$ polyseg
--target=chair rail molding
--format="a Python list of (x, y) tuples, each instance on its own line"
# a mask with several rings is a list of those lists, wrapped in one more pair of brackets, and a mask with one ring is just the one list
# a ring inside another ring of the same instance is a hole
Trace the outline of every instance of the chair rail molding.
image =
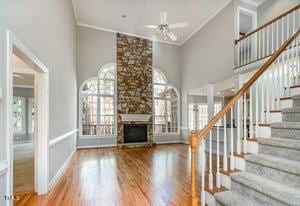
[(55, 145), (59, 143), (60, 142), (61, 142), (67, 138), (71, 136), (77, 132), (78, 132), (78, 129), (75, 129), (62, 135), (53, 139), (51, 139), (49, 144), (50, 146), (50, 148)]

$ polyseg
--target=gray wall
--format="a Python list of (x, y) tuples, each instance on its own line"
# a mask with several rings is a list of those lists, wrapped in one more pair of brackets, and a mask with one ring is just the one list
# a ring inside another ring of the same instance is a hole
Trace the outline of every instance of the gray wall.
[(230, 78), (233, 74), (234, 62), (234, 3), (231, 2), (219, 13), (182, 46), (182, 120), (182, 136), (186, 138), (187, 132), (186, 133), (187, 125), (187, 93), (194, 89), (199, 88), (209, 83), (213, 83)]
[[(78, 89), (87, 78), (96, 76), (101, 66), (110, 62), (116, 62), (116, 34), (109, 32), (97, 30), (80, 26), (77, 29), (77, 48), (78, 46), (77, 55), (77, 73)], [(179, 46), (155, 42), (153, 44), (153, 66), (161, 70), (166, 76), (169, 82), (177, 88), (180, 93), (181, 89), (181, 49)], [(77, 143), (79, 147), (89, 147), (96, 146), (115, 145), (116, 143), (116, 138), (91, 138), (89, 139), (85, 138), (79, 139)], [(158, 137), (153, 139), (161, 142), (169, 141), (169, 138)], [(180, 138), (177, 136), (172, 139), (172, 141), (176, 141)]]
[[(44, 63), (49, 70), (50, 80), (50, 88), (49, 92), (50, 100), (50, 140), (77, 128), (76, 124), (77, 114), (77, 89), (76, 66), (76, 26), (71, 3), (69, 0), (28, 0), (24, 1), (12, 0), (1, 0), (0, 13), (1, 32), (0, 41), (1, 48), (0, 53), (0, 68), (1, 86), (5, 85), (4, 70), (3, 71), (4, 64), (3, 55), (4, 29), (8, 29), (34, 54)], [(0, 123), (1, 131), (0, 139), (1, 145), (0, 151), (5, 151), (2, 145), (6, 145), (4, 140), (6, 131), (3, 128), (6, 123), (4, 117), (1, 117)], [(62, 162), (57, 162), (50, 156), (50, 168), (55, 168), (50, 174), (56, 172), (57, 168), (52, 165), (57, 165), (61, 166)], [(63, 145), (57, 153), (61, 152), (65, 157), (71, 152), (65, 153), (62, 152), (68, 147), (67, 142), (60, 142)], [(0, 178), (0, 191), (3, 191), (5, 186)], [(0, 100), (0, 110), (2, 110), (5, 102)], [(3, 193), (0, 193), (0, 205), (4, 205), (2, 201)], [(0, 160), (8, 158), (2, 155)], [(50, 155), (53, 154), (50, 149)]]
[(16, 96), (21, 97), (25, 97), (25, 134), (20, 134), (22, 135), (17, 134), (15, 135), (14, 133), (14, 142), (25, 141), (31, 140), (35, 137), (34, 136), (33, 134), (28, 132), (28, 128), (29, 124), (28, 122), (29, 118), (29, 98), (34, 98), (34, 89), (32, 88), (22, 88), (14, 87), (13, 90), (13, 95)]
[(288, 10), (300, 4), (300, 0), (268, 0), (266, 1), (258, 7), (258, 26), (263, 24), (269, 21), (283, 13)]

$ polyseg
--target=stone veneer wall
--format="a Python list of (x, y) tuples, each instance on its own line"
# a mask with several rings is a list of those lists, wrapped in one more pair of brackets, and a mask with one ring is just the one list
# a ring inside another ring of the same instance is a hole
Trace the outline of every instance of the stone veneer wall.
[[(152, 74), (152, 41), (136, 37), (120, 34), (118, 32), (117, 37), (117, 99), (118, 121), (117, 136), (118, 134), (118, 144), (124, 143), (123, 138), (123, 123), (121, 120), (120, 114), (151, 114), (150, 122), (146, 122), (148, 126), (148, 143), (152, 142), (153, 136), (153, 126), (152, 115), (153, 107)], [(145, 124), (145, 122), (125, 122), (131, 124)]]

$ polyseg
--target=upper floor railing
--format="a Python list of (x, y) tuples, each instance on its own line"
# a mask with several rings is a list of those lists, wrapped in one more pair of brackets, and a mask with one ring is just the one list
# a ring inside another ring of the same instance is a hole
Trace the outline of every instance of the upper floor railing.
[(236, 68), (244, 66), (251, 63), (271, 56), (279, 47), (281, 45), (296, 31), (299, 25), (300, 21), (300, 4), (295, 7), (289, 10), (277, 17), (254, 30), (241, 37), (235, 41), (235, 45), (236, 61), (235, 59)]

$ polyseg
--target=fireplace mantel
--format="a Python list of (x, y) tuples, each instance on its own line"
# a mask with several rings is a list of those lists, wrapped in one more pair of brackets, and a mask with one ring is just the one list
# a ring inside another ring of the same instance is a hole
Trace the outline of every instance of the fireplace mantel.
[(148, 122), (151, 116), (152, 115), (146, 114), (120, 114), (121, 118), (121, 121), (124, 122)]

